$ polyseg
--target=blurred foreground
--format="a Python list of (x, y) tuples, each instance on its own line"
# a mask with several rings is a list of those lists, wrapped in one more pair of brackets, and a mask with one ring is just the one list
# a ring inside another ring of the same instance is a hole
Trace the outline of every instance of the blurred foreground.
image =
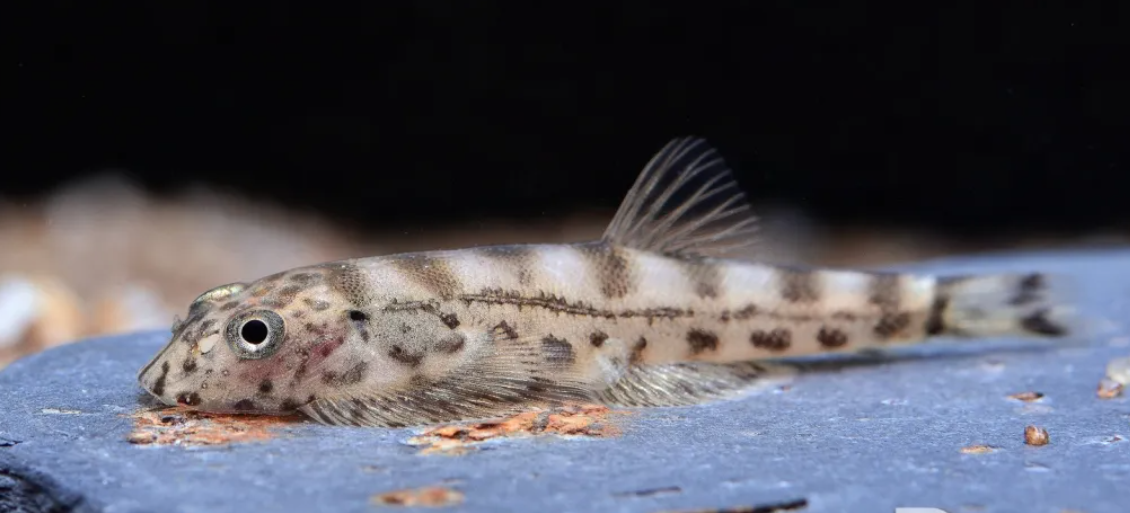
[[(248, 281), (292, 267), (345, 258), (491, 244), (581, 241), (599, 237), (614, 211), (569, 213), (534, 221), (496, 220), (455, 223), (442, 229), (398, 226), (394, 219), (374, 220), (371, 226), (341, 226), (311, 213), (296, 212), (200, 188), (187, 190), (175, 199), (157, 199), (116, 178), (102, 178), (68, 186), (36, 203), (0, 203), (0, 357), (0, 368), (21, 356), (89, 336), (168, 327), (175, 313), (183, 315), (190, 301), (212, 286), (235, 281)], [(988, 241), (974, 241), (940, 236), (923, 231), (909, 232), (851, 227), (824, 228), (788, 208), (762, 206), (764, 245), (760, 255), (763, 259), (826, 266), (871, 267), (948, 255), (1012, 249), (1073, 246), (1102, 241), (1124, 243), (1123, 233), (1073, 235), (1019, 234)]]

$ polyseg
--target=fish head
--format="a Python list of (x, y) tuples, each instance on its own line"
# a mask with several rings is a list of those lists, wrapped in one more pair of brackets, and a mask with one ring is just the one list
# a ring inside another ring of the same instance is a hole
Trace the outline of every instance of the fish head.
[(330, 358), (350, 337), (347, 311), (335, 307), (335, 294), (326, 283), (326, 271), (316, 268), (300, 268), (269, 276), (250, 283), (230, 283), (207, 290), (192, 302), (185, 318), (174, 320), (171, 339), (139, 372), (137, 378), (143, 388), (163, 403), (205, 412), (286, 415), (314, 400), (318, 389), (316, 381), (323, 376)]

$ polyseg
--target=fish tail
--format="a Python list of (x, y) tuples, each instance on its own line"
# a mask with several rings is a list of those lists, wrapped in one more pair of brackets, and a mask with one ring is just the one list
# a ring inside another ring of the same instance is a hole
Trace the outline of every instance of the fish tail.
[(937, 278), (932, 311), (926, 326), (926, 334), (934, 336), (973, 337), (995, 337), (1006, 336), (1032, 338), (1062, 338), (1076, 335), (1082, 327), (1074, 305), (1076, 292), (1073, 282), (1068, 277), (1043, 273), (964, 275)]

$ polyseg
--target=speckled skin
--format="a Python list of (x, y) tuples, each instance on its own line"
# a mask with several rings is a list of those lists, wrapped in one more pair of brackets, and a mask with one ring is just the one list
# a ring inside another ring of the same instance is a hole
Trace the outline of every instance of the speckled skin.
[[(602, 240), (578, 244), (499, 246), (395, 255), (320, 264), (279, 273), (248, 284), (230, 284), (208, 291), (191, 305), (187, 319), (174, 325), (172, 341), (139, 373), (139, 383), (162, 401), (216, 412), (287, 413), (298, 410), (324, 423), (387, 426), (413, 425), (493, 416), (526, 406), (573, 398), (622, 405), (657, 406), (696, 403), (747, 387), (773, 370), (756, 360), (913, 343), (937, 335), (964, 336), (1021, 335), (1062, 336), (1068, 333), (1052, 278), (1041, 274), (946, 278), (827, 270), (799, 270), (719, 257), (689, 241), (724, 242), (745, 232), (678, 230), (660, 221), (641, 231), (639, 220), (656, 220), (646, 178), (664, 177), (679, 169), (693, 176), (701, 159), (680, 168), (660, 153), (644, 172)], [(716, 211), (704, 215), (734, 225)]]

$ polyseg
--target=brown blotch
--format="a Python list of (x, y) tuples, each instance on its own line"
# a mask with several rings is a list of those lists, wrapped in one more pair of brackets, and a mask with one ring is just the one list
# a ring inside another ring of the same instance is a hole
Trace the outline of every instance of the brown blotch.
[(158, 378), (153, 385), (151, 390), (154, 394), (159, 396), (162, 395), (165, 389), (166, 380), (170, 369), (170, 365), (168, 361), (164, 361), (161, 366), (162, 371)]
[(328, 280), (332, 289), (353, 306), (365, 306), (369, 301), (367, 290), (367, 278), (364, 272), (356, 265), (344, 263), (324, 264), (329, 272)]
[(758, 330), (753, 331), (750, 336), (750, 342), (755, 347), (775, 351), (783, 351), (789, 348), (791, 344), (791, 331), (780, 328), (769, 330), (770, 331)]
[(695, 293), (698, 297), (706, 299), (715, 298), (719, 295), (721, 276), (717, 266), (703, 262), (699, 259), (690, 257), (684, 257), (679, 260), (681, 267), (681, 271), (693, 284)]
[(925, 327), (926, 335), (937, 335), (943, 333), (947, 328), (944, 321), (944, 314), (948, 306), (949, 298), (946, 294), (939, 292), (935, 297), (931, 305)]
[(870, 303), (879, 307), (883, 310), (896, 310), (900, 308), (901, 304), (901, 298), (900, 279), (899, 275), (893, 274), (878, 274), (872, 276), (869, 285), (869, 294), (868, 299)]
[(304, 298), (303, 301), (308, 307), (315, 311), (323, 311), (329, 309), (331, 305), (329, 302), (323, 300), (308, 298)]
[(905, 312), (892, 312), (888, 313), (884, 313), (874, 327), (874, 333), (880, 337), (885, 338), (889, 338), (899, 334), (909, 327), (911, 320), (910, 314)]
[(450, 329), (454, 329), (460, 326), (460, 321), (455, 313), (448, 313), (444, 314), (440, 313), (439, 316), (442, 322)]
[(635, 288), (628, 258), (621, 249), (602, 242), (601, 243), (580, 245), (576, 247), (586, 259), (590, 267), (596, 274), (601, 292), (606, 298), (621, 298), (629, 294)]
[(290, 276), (289, 281), (302, 285), (308, 285), (320, 279), (322, 275), (315, 273), (298, 273)]
[(305, 288), (298, 285), (288, 285), (278, 290), (273, 296), (262, 301), (261, 303), (272, 308), (285, 308), (295, 301), (296, 296)]
[(272, 381), (268, 379), (263, 379), (260, 384), (258, 388), (260, 393), (265, 394), (270, 394), (273, 389), (273, 385)]
[(810, 303), (819, 300), (819, 293), (817, 281), (817, 276), (815, 271), (803, 271), (778, 269), (780, 292), (782, 298), (787, 301), (797, 303)]
[(502, 263), (505, 268), (516, 274), (519, 284), (527, 287), (532, 281), (532, 269), (536, 252), (533, 247), (521, 245), (484, 246), (475, 250), (479, 255)]
[(822, 327), (819, 331), (816, 336), (817, 341), (823, 346), (827, 348), (836, 348), (844, 346), (848, 343), (848, 338), (846, 333), (841, 330), (833, 328)]
[(504, 338), (513, 340), (518, 338), (519, 336), (516, 330), (505, 321), (502, 321), (492, 329), (496, 338)]
[(465, 336), (461, 333), (452, 333), (438, 341), (434, 346), (435, 351), (445, 354), (453, 354), (463, 349), (466, 341)]
[(185, 374), (190, 374), (196, 371), (198, 367), (196, 361), (190, 356), (183, 361), (182, 365), (182, 369)]
[(257, 406), (253, 400), (249, 399), (243, 399), (235, 403), (232, 407), (234, 410), (241, 411), (247, 411), (256, 410)]
[(598, 348), (602, 346), (607, 339), (609, 338), (607, 334), (601, 331), (597, 331), (590, 334), (590, 341), (591, 345)]
[(422, 362), (424, 358), (424, 354), (414, 354), (406, 352), (401, 345), (393, 345), (387, 355), (392, 359), (397, 362), (413, 368), (418, 367)]
[(197, 406), (201, 404), (201, 400), (199, 396), (196, 392), (183, 392), (177, 395), (176, 399), (179, 404), (190, 406)]
[(296, 401), (292, 398), (285, 398), (280, 404), (280, 409), (284, 411), (293, 411), (298, 409), (301, 405)]
[(690, 347), (693, 354), (697, 355), (707, 351), (715, 351), (718, 349), (719, 339), (715, 333), (697, 328), (687, 331), (686, 339)]
[(1010, 304), (1016, 306), (1021, 306), (1039, 300), (1039, 293), (1045, 286), (1045, 280), (1044, 276), (1038, 273), (1032, 273), (1027, 275), (1019, 281), (1016, 295), (1010, 300)]
[(636, 364), (642, 362), (644, 356), (644, 352), (647, 348), (648, 342), (645, 337), (640, 337), (632, 349), (629, 361), (632, 364)]
[(556, 365), (572, 365), (575, 361), (575, 355), (572, 346), (566, 340), (555, 337), (551, 334), (542, 339), (542, 346), (545, 362)]
[(461, 282), (456, 274), (451, 269), (446, 259), (432, 257), (426, 254), (419, 253), (400, 256), (390, 260), (397, 269), (426, 289), (442, 299), (452, 299), (461, 291)]
[(239, 306), (241, 301), (229, 301), (220, 306), (220, 311), (229, 311)]
[(1022, 319), (1021, 326), (1026, 330), (1035, 333), (1052, 336), (1059, 336), (1066, 333), (1066, 328), (1055, 324), (1047, 318), (1049, 311), (1046, 309), (1041, 309)]

